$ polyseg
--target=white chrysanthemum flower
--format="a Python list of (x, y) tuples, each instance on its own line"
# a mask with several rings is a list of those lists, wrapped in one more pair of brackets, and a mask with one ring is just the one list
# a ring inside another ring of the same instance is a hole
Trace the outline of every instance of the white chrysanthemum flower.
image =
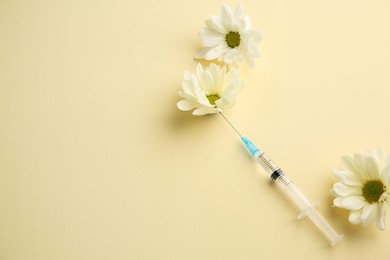
[(210, 64), (209, 68), (203, 69), (202, 65), (198, 63), (196, 74), (191, 74), (186, 70), (182, 84), (183, 90), (178, 93), (180, 97), (185, 99), (178, 102), (177, 106), (180, 110), (187, 111), (195, 108), (192, 115), (200, 115), (211, 114), (221, 112), (226, 108), (230, 108), (235, 104), (236, 96), (243, 88), (243, 83), (238, 77), (237, 72), (233, 70), (227, 71), (225, 66), (221, 67), (215, 64)]
[(212, 60), (216, 59), (237, 68), (244, 61), (249, 67), (253, 68), (255, 64), (254, 58), (259, 57), (260, 53), (256, 44), (262, 39), (261, 33), (250, 30), (251, 24), (249, 17), (245, 15), (242, 5), (238, 5), (234, 12), (234, 14), (229, 6), (223, 5), (221, 9), (221, 16), (210, 16), (208, 20), (205, 21), (206, 27), (200, 29), (201, 45), (205, 48), (195, 55), (195, 59), (201, 59)]
[(350, 223), (355, 224), (362, 224), (366, 227), (370, 222), (375, 220), (377, 226), (380, 230), (384, 230), (386, 226), (386, 203), (390, 205), (390, 200), (389, 196), (390, 188), (390, 157), (385, 156), (381, 148), (372, 153), (368, 151), (364, 154), (355, 154), (352, 158), (347, 156), (341, 157), (341, 169), (335, 169), (334, 174), (341, 182), (335, 183), (331, 192), (338, 197), (334, 199), (334, 205), (338, 207), (350, 210), (349, 219)]

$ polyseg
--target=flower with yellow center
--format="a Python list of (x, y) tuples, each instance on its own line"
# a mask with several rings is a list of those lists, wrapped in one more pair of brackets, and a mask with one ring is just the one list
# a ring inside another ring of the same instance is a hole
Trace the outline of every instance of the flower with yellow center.
[(227, 71), (226, 66), (221, 67), (212, 63), (208, 68), (204, 69), (201, 64), (198, 64), (196, 74), (190, 74), (190, 72), (186, 71), (182, 83), (183, 90), (177, 94), (184, 99), (177, 103), (177, 107), (181, 110), (186, 111), (194, 109), (193, 114), (198, 116), (207, 114), (211, 114), (221, 112), (225, 109), (231, 107), (235, 104), (236, 96), (243, 89), (243, 84), (234, 70)]
[(337, 198), (334, 199), (334, 205), (338, 207), (350, 210), (349, 219), (350, 223), (355, 224), (361, 223), (366, 227), (370, 222), (375, 220), (377, 226), (380, 230), (384, 230), (387, 222), (386, 217), (386, 204), (390, 205), (390, 157), (386, 157), (382, 149), (379, 149), (372, 153), (368, 151), (364, 154), (355, 154), (352, 158), (347, 156), (341, 157), (341, 169), (335, 169), (334, 174), (341, 181), (336, 183), (331, 191)]
[(196, 59), (217, 60), (237, 68), (241, 63), (245, 62), (249, 67), (253, 68), (255, 64), (254, 58), (260, 57), (260, 53), (257, 46), (262, 37), (261, 33), (250, 30), (251, 24), (249, 17), (245, 15), (242, 5), (237, 6), (234, 13), (229, 6), (223, 5), (221, 9), (221, 13), (220, 17), (216, 16), (210, 16), (208, 20), (206, 20), (206, 27), (200, 29), (201, 45), (205, 48), (195, 55)]

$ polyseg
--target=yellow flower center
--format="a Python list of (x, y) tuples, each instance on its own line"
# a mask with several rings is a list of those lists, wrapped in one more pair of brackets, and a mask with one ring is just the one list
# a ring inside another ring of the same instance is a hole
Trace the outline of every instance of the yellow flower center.
[(215, 108), (216, 106), (215, 102), (219, 99), (220, 99), (219, 95), (215, 94), (216, 95), (208, 95), (207, 98), (209, 100), (210, 104), (214, 106)]
[(384, 184), (379, 180), (368, 180), (364, 185), (362, 190), (362, 194), (366, 201), (371, 204), (379, 202), (379, 200), (382, 194), (385, 192), (386, 188)]
[(237, 32), (229, 32), (226, 36), (226, 41), (227, 45), (231, 48), (235, 48), (235, 47), (239, 46), (240, 42), (240, 34)]

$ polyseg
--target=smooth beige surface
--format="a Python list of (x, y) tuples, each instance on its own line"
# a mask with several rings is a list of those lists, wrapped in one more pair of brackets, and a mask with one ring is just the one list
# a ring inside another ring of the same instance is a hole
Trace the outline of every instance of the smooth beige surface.
[(241, 77), (247, 83), (235, 107), (225, 113), (239, 129), (265, 150), (284, 169), (311, 200), (321, 200), (320, 211), (339, 232), (344, 234), (344, 241), (333, 249), (308, 220), (296, 221), (297, 211), (267, 180), (245, 151), (235, 134), (219, 116), (196, 117), (175, 109), (184, 70), (194, 71), (196, 64), (192, 57), (200, 47), (198, 32), (208, 15), (218, 14), (222, 1), (111, 1), (16, 1), (0, 0), (0, 260), (113, 259), (371, 259), (390, 259), (390, 232), (350, 225), (347, 220), (347, 211), (331, 207), (332, 198), (328, 191), (336, 180), (331, 173), (342, 155), (382, 146), (390, 154), (390, 70), (389, 1), (264, 1), (258, 0), (242, 2), (255, 27), (263, 32), (264, 38), (260, 45), (263, 53), (254, 70), (242, 70)]

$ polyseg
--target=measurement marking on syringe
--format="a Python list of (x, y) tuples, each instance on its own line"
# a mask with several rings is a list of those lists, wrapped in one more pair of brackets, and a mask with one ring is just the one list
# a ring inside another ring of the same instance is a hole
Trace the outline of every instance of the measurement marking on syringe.
[(269, 158), (268, 157), (265, 153), (262, 153), (258, 158), (272, 171), (270, 172), (275, 172), (275, 171), (280, 168)]

